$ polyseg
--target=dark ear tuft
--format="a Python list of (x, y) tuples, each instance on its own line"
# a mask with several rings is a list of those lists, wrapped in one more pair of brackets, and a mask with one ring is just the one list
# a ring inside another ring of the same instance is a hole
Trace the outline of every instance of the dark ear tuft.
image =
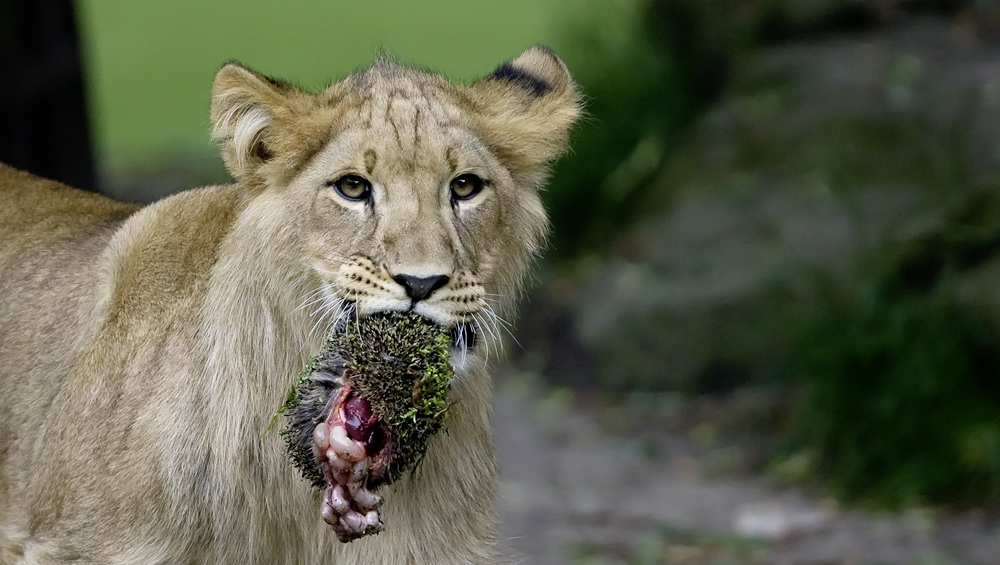
[(476, 129), (489, 146), (505, 164), (517, 181), (530, 186), (539, 186), (544, 176), (547, 164), (565, 150), (569, 130), (582, 112), (580, 95), (565, 64), (549, 49), (537, 46), (526, 51), (518, 57), (501, 65), (491, 74), (471, 86), (469, 90), (474, 104), (478, 111)]
[(502, 84), (507, 87), (514, 87), (535, 98), (541, 98), (553, 95), (560, 96), (570, 90), (575, 90), (567, 68), (555, 53), (543, 46), (535, 46), (516, 58), (501, 65), (480, 83)]
[(540, 97), (546, 94), (552, 88), (549, 84), (543, 80), (523, 70), (516, 67), (510, 62), (506, 62), (496, 69), (489, 77), (492, 79), (508, 81), (528, 90), (536, 97)]

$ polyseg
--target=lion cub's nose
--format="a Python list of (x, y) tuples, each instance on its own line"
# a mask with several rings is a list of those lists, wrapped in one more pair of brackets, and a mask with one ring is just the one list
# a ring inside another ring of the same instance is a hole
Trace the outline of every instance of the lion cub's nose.
[(403, 274), (392, 277), (395, 281), (404, 287), (407, 295), (415, 302), (425, 299), (435, 290), (445, 285), (451, 278), (446, 275), (438, 275), (426, 277), (419, 277)]

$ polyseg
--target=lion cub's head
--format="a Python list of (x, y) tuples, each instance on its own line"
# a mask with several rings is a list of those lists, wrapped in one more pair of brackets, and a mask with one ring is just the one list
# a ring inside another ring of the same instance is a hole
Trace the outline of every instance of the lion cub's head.
[(542, 244), (548, 223), (537, 192), (544, 179), (547, 164), (564, 150), (569, 129), (580, 114), (579, 95), (564, 64), (549, 50), (535, 47), (470, 86), (452, 84), (440, 76), (408, 68), (385, 58), (315, 95), (265, 77), (235, 63), (223, 67), (214, 81), (211, 115), (227, 166), (236, 179), (266, 203), (269, 226), (301, 251), (301, 267), (316, 280), (316, 304), (329, 316), (410, 309), (443, 325), (457, 328), (487, 324), (517, 291), (530, 260)]

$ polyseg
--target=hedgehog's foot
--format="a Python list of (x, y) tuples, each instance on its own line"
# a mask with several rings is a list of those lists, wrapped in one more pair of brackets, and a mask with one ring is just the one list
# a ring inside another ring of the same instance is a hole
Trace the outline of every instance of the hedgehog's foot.
[(389, 455), (389, 443), (383, 426), (371, 412), (368, 402), (351, 393), (346, 385), (338, 393), (328, 418), (316, 426), (313, 436), (315, 454), (320, 462), (327, 484), (323, 497), (322, 516), (343, 543), (381, 531), (383, 526), (378, 509), (382, 499), (371, 490), (385, 476)]

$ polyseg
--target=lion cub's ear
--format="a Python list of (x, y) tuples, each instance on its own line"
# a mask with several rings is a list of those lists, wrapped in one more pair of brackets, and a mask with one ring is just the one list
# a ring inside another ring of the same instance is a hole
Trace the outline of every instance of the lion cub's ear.
[(216, 75), (213, 85), (210, 117), (213, 124), (213, 138), (220, 143), (223, 157), (227, 167), (237, 180), (251, 183), (261, 178), (260, 168), (274, 158), (282, 142), (280, 134), (282, 127), (296, 111), (298, 106), (306, 105), (309, 95), (290, 84), (268, 78), (233, 61), (226, 65)]
[(516, 179), (537, 185), (544, 174), (546, 165), (566, 149), (569, 131), (582, 114), (581, 96), (567, 68), (560, 58), (546, 48), (537, 46), (530, 49), (517, 58), (501, 65), (491, 74), (472, 85), (470, 91), (483, 119), (479, 132), (511, 170)]

